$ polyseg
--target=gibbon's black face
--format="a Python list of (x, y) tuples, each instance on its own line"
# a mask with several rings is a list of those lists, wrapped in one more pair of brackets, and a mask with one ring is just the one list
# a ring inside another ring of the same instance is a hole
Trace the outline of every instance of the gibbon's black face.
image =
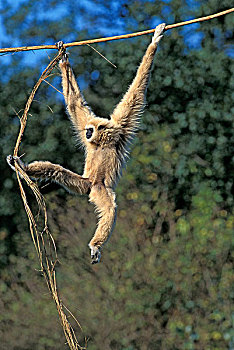
[(90, 123), (85, 126), (85, 137), (88, 142), (89, 143), (99, 145), (103, 145), (111, 142), (111, 141), (113, 137), (112, 132), (113, 127), (109, 121), (103, 118), (96, 117), (91, 120)]
[(105, 128), (106, 126), (102, 124), (96, 125), (96, 122), (93, 126), (92, 124), (86, 126), (86, 139), (90, 142), (98, 139), (100, 135), (100, 131), (101, 133)]
[(87, 129), (86, 130), (86, 138), (89, 139), (91, 138), (94, 130), (93, 128), (89, 128)]

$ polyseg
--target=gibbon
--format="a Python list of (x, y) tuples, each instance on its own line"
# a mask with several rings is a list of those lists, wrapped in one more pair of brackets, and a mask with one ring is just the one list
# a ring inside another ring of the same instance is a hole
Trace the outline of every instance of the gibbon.
[[(137, 130), (139, 123), (139, 119), (143, 112), (147, 87), (149, 80), (150, 72), (157, 46), (163, 36), (162, 34), (166, 24), (162, 23), (156, 27), (152, 40), (148, 47), (132, 83), (122, 99), (113, 112), (109, 119), (96, 116), (88, 106), (80, 90), (67, 57), (65, 50), (62, 59), (59, 64), (61, 70), (63, 91), (69, 115), (75, 129), (85, 149), (86, 160), (83, 175), (81, 176), (56, 164), (53, 164), (47, 161), (35, 161), (29, 164), (23, 163), (18, 157), (8, 156), (7, 160), (10, 166), (15, 170), (14, 163), (16, 160), (23, 170), (32, 178), (50, 179), (60, 184), (72, 192), (89, 195), (89, 201), (95, 205), (98, 213), (99, 219), (95, 233), (89, 244), (92, 262), (94, 264), (99, 262), (101, 257), (101, 249), (103, 245), (109, 237), (114, 225), (116, 213), (116, 208), (114, 188), (121, 174), (121, 170), (124, 164), (128, 154), (128, 148), (131, 141)], [(57, 43), (58, 49), (62, 48), (63, 42)]]

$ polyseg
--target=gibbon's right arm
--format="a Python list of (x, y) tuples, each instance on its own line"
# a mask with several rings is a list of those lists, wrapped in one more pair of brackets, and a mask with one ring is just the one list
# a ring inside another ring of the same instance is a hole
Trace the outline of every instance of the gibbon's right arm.
[(7, 161), (11, 168), (15, 171), (14, 162), (16, 161), (21, 168), (27, 173), (27, 175), (33, 178), (37, 178), (51, 180), (61, 185), (70, 191), (81, 194), (85, 194), (90, 192), (91, 186), (89, 179), (83, 177), (71, 171), (66, 169), (59, 165), (46, 161), (36, 161), (29, 164), (26, 164), (21, 161), (19, 157), (14, 157), (10, 155), (7, 157)]
[[(85, 126), (91, 119), (95, 117), (95, 114), (91, 110), (84, 98), (81, 92), (76, 80), (68, 59), (66, 52), (64, 52), (62, 59), (59, 64), (60, 69), (61, 71), (63, 92), (65, 100), (68, 110), (70, 117), (74, 127), (79, 133), (80, 138), (84, 146), (86, 144), (85, 131)], [(63, 43), (61, 41), (57, 43), (58, 50), (62, 47)]]
[(166, 24), (162, 23), (156, 27), (154, 35), (152, 41), (148, 47), (140, 65), (137, 71), (137, 73), (133, 81), (128, 90), (120, 102), (114, 110), (111, 116), (112, 121), (115, 125), (120, 127), (125, 133), (126, 140), (131, 138), (138, 127), (139, 122), (139, 118), (143, 112), (145, 105), (145, 100), (147, 87), (149, 80), (150, 76), (150, 72), (152, 65), (157, 46), (159, 42), (163, 36), (162, 34), (164, 30)]

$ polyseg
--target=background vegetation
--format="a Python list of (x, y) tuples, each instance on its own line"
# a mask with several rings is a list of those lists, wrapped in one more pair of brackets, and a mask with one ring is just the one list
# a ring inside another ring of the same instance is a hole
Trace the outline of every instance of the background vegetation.
[[(231, 194), (233, 183), (233, 90), (231, 38), (233, 25), (233, 14), (213, 20), (167, 32), (160, 46), (153, 70), (147, 98), (148, 103), (137, 138), (133, 145), (130, 160), (117, 189), (118, 215), (115, 230), (104, 250), (102, 261), (98, 266), (91, 266), (87, 244), (95, 228), (96, 219), (87, 198), (71, 195), (55, 185), (42, 183), (40, 187), (47, 200), (50, 227), (55, 239), (61, 264), (57, 267), (57, 276), (62, 300), (80, 321), (89, 340), (87, 349), (157, 350), (198, 349), (221, 350), (234, 348), (233, 277), (232, 231), (233, 227), (233, 198)], [(1, 168), (0, 199), (0, 336), (2, 349), (26, 350), (67, 349), (55, 308), (43, 279), (37, 271), (38, 264), (29, 233), (27, 220), (20, 197), (15, 176), (6, 164), (5, 157), (12, 152), (19, 126), (17, 114), (22, 109), (32, 88), (53, 52), (29, 52), (1, 57), (2, 73), (0, 79), (1, 126), (0, 157)], [(32, 0), (28, 1), (6, 1), (1, 5), (3, 47), (56, 42), (62, 38), (65, 42), (147, 29), (163, 21), (169, 24), (218, 12), (230, 7), (230, 1), (209, 0), (205, 1), (173, 1), (99, 0), (87, 1)], [(88, 102), (99, 116), (107, 116), (119, 100), (131, 81), (142, 56), (151, 38), (146, 36), (125, 41), (94, 45), (119, 68), (115, 69), (88, 47), (70, 48), (70, 60)], [(45, 83), (40, 89), (33, 104), (21, 150), (25, 161), (40, 159), (62, 164), (72, 170), (82, 172), (84, 156), (77, 146), (66, 113), (62, 96)], [(49, 81), (60, 89), (59, 71)]]

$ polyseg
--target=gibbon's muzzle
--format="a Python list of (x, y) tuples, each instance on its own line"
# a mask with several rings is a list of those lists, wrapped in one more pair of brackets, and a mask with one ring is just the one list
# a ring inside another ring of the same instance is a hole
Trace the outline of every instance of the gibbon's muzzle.
[(91, 138), (93, 133), (93, 129), (92, 128), (88, 128), (86, 131), (86, 138), (89, 139)]

